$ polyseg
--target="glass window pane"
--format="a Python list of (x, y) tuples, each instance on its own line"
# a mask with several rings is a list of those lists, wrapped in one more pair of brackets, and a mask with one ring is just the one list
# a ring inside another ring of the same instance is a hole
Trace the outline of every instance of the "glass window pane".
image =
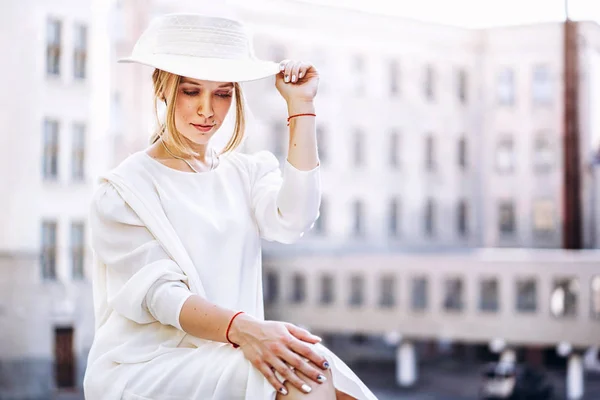
[(42, 224), (41, 250), (40, 254), (42, 271), (42, 279), (56, 279), (56, 263), (57, 241), (57, 223), (52, 221), (44, 221)]
[(350, 300), (349, 302), (351, 306), (361, 306), (364, 302), (364, 280), (362, 276), (352, 276), (350, 282), (350, 287), (351, 291), (350, 296)]
[(306, 297), (306, 281), (304, 276), (299, 274), (294, 274), (293, 277), (292, 301), (292, 303), (300, 303), (304, 301)]
[(555, 161), (554, 158), (554, 154), (550, 140), (547, 134), (541, 134), (536, 137), (534, 143), (534, 171), (538, 173), (546, 173), (552, 170)]
[(380, 284), (380, 296), (379, 305), (384, 308), (393, 307), (395, 304), (395, 293), (396, 281), (394, 275), (387, 275), (381, 277)]
[(591, 285), (591, 314), (594, 319), (600, 319), (600, 275), (597, 275), (592, 278)]
[(550, 74), (550, 69), (548, 65), (534, 65), (533, 75), (532, 90), (533, 100), (534, 104), (542, 105), (551, 103), (553, 95), (553, 87), (552, 80)]
[(428, 306), (428, 283), (427, 278), (423, 277), (417, 277), (412, 279), (411, 286), (411, 306), (412, 310), (417, 311), (421, 311), (425, 310)]
[(517, 300), (516, 304), (517, 311), (522, 312), (535, 312), (537, 309), (537, 285), (535, 279), (522, 279), (517, 281)]
[(544, 236), (553, 233), (555, 229), (555, 208), (553, 200), (543, 199), (535, 200), (533, 204), (533, 229), (535, 234)]
[(321, 278), (321, 290), (320, 303), (323, 305), (328, 305), (334, 303), (334, 281), (333, 276), (329, 275), (322, 275)]
[(550, 300), (550, 309), (553, 316), (558, 317), (571, 317), (576, 316), (579, 291), (579, 283), (577, 279), (573, 278), (566, 278), (562, 279), (556, 279), (553, 284), (553, 288)]
[(497, 93), (499, 104), (504, 105), (513, 105), (515, 101), (515, 94), (514, 71), (509, 68), (503, 68), (499, 73), (497, 78), (498, 82)]
[(514, 204), (509, 201), (503, 201), (499, 203), (499, 231), (501, 235), (513, 235), (515, 232), (515, 213)]
[(480, 310), (486, 312), (497, 312), (499, 308), (499, 287), (497, 279), (489, 278), (491, 279), (485, 279), (480, 282)]
[(353, 205), (354, 221), (353, 232), (355, 236), (359, 236), (363, 235), (364, 231), (363, 221), (364, 215), (363, 205), (361, 201), (355, 201)]
[(451, 278), (446, 280), (445, 281), (445, 289), (444, 302), (443, 306), (446, 311), (461, 311), (464, 306), (464, 285), (462, 279), (458, 278)]

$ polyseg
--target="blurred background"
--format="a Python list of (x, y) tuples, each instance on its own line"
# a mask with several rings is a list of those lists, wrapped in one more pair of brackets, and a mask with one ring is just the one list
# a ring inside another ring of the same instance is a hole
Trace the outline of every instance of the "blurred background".
[[(600, 399), (600, 127), (600, 2), (592, 0), (476, 0), (304, 0), (233, 0), (229, 1), (254, 34), (254, 48), (258, 57), (276, 61), (288, 58), (311, 61), (322, 74), (316, 107), (324, 192), (320, 219), (297, 245), (264, 244), (264, 287), (267, 317), (297, 323), (324, 337), (325, 344), (346, 361), (381, 399), (482, 399), (509, 393), (523, 399), (563, 399)], [(4, 222), (0, 231), (0, 399), (80, 399), (87, 356), (94, 334), (91, 269), (87, 212), (96, 176), (147, 145), (153, 119), (150, 68), (115, 63), (129, 52), (152, 17), (174, 11), (202, 11), (197, 1), (137, 0), (1, 0), (0, 7), (1, 72), (6, 79), (0, 92), (0, 145), (5, 154), (0, 159), (0, 216)], [(286, 151), (286, 108), (271, 79), (246, 84), (245, 93), (252, 110), (252, 124), (242, 151), (270, 150), (283, 161)]]

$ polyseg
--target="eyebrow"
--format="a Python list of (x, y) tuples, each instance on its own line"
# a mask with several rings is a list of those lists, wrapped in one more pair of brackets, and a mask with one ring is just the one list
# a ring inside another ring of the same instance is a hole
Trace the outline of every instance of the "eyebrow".
[[(199, 86), (201, 86), (203, 85), (199, 83), (194, 81), (188, 80), (190, 79), (183, 78), (181, 81), (181, 83), (187, 83)], [(218, 88), (223, 88), (227, 87), (231, 88), (234, 86), (233, 83), (226, 83), (218, 86), (220, 87)]]

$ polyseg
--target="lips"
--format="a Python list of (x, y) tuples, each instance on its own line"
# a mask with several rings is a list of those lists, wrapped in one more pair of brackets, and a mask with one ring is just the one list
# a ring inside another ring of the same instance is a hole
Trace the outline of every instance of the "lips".
[(211, 130), (214, 126), (215, 125), (206, 125), (192, 124), (196, 129), (202, 132), (207, 132)]

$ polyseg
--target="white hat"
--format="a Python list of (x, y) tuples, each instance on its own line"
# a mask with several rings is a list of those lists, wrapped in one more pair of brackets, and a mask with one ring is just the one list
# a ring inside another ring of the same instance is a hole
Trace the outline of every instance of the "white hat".
[(182, 76), (203, 80), (227, 82), (240, 82), (256, 80), (277, 74), (279, 70), (279, 63), (260, 60), (254, 57), (250, 36), (239, 21), (233, 19), (197, 14), (179, 13), (164, 15), (154, 19), (137, 41), (130, 57), (120, 59), (119, 62), (143, 64)]

